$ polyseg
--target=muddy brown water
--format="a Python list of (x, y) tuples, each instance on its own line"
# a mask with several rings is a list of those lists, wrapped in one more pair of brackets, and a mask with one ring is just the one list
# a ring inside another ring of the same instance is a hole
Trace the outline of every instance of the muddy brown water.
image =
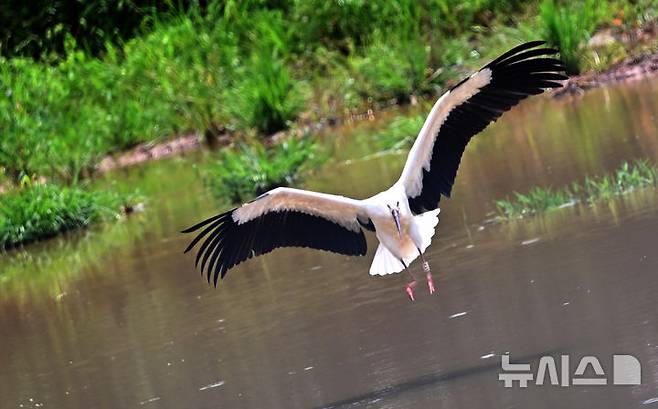
[[(443, 201), (438, 234), (428, 252), (439, 292), (431, 297), (419, 286), (415, 303), (408, 302), (403, 289), (407, 276), (368, 277), (375, 241), (370, 236), (368, 257), (353, 258), (302, 249), (283, 249), (240, 265), (214, 290), (193, 269), (193, 258), (180, 254), (188, 239), (177, 232), (218, 209), (204, 193), (192, 165), (194, 157), (153, 164), (112, 175), (125, 180), (141, 180), (152, 199), (146, 212), (116, 225), (78, 234), (3, 255), (0, 264), (0, 408), (37, 407), (66, 408), (419, 408), (442, 407), (479, 408), (649, 408), (658, 406), (658, 192), (653, 187), (593, 206), (577, 206), (522, 220), (499, 224), (488, 222), (495, 213), (493, 200), (538, 185), (558, 186), (616, 168), (623, 161), (642, 157), (658, 164), (658, 79), (594, 90), (578, 100), (536, 98), (521, 105), (468, 146), (452, 199)], [(536, 386), (505, 388), (499, 379), (501, 355), (509, 352), (513, 362), (529, 362), (535, 375), (540, 357), (570, 355), (572, 375), (581, 356), (597, 356), (607, 376), (608, 386)], [(397, 179), (405, 154), (391, 154), (364, 161), (329, 165), (311, 176), (307, 187), (361, 198), (377, 192)], [(612, 386), (612, 354), (632, 354), (643, 364), (641, 386)], [(339, 146), (352, 144), (366, 151), (368, 144), (344, 129)]]

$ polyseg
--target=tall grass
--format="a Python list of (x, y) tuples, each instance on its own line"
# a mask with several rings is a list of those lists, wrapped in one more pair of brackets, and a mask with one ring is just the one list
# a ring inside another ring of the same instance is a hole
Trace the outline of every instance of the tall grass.
[(8, 97), (0, 99), (0, 124), (4, 132), (0, 142), (0, 164), (15, 181), (23, 174), (47, 176), (65, 182), (74, 181), (93, 172), (94, 167), (104, 155), (148, 141), (153, 141), (180, 132), (191, 130), (205, 132), (233, 126), (227, 90), (231, 88), (237, 61), (237, 49), (228, 32), (207, 24), (200, 25), (201, 17), (190, 14), (161, 26), (152, 34), (130, 41), (120, 51), (109, 45), (105, 59), (89, 58), (70, 40), (66, 58), (53, 67), (27, 59), (0, 60), (0, 92)]
[(104, 190), (90, 191), (75, 187), (66, 187), (47, 184), (33, 186), (5, 194), (0, 195), (0, 249), (4, 249), (50, 237), (60, 233), (86, 226), (95, 221), (111, 219), (119, 216), (124, 208), (136, 198), (126, 197)]
[(430, 88), (432, 70), (429, 59), (431, 47), (418, 38), (412, 40), (400, 40), (393, 42), (378, 41), (364, 50), (363, 54), (351, 57), (348, 62), (350, 70), (354, 73), (355, 80), (354, 84), (355, 88), (362, 99), (374, 98), (379, 101), (406, 102), (412, 94), (422, 94), (427, 92)]
[(255, 127), (261, 133), (269, 135), (288, 128), (291, 122), (295, 120), (302, 107), (302, 98), (297, 83), (292, 77), (282, 58), (275, 52), (261, 47), (258, 52), (254, 53), (251, 58), (252, 68), (249, 74), (249, 80), (243, 83), (245, 108), (248, 115), (246, 119), (248, 124)]
[(238, 102), (236, 116), (241, 117), (245, 128), (254, 127), (262, 134), (269, 135), (288, 128), (303, 106), (303, 96), (300, 82), (294, 78), (286, 60), (289, 55), (292, 32), (281, 13), (263, 11), (252, 15), (248, 23), (249, 27), (244, 34), (250, 51), (247, 57), (245, 66), (240, 73), (235, 95)]
[(560, 55), (565, 63), (569, 74), (578, 74), (581, 69), (583, 58), (583, 47), (599, 24), (611, 15), (611, 8), (607, 2), (592, 0), (565, 2), (559, 2), (559, 0), (543, 0), (540, 6), (540, 17), (545, 37), (550, 44), (557, 47), (560, 51)]
[(514, 192), (513, 197), (495, 201), (496, 206), (500, 214), (507, 218), (514, 218), (538, 213), (578, 203), (592, 203), (628, 193), (637, 189), (658, 185), (658, 167), (644, 160), (638, 160), (632, 163), (624, 162), (620, 167), (610, 174), (599, 177), (586, 177), (583, 183), (575, 183), (557, 190), (550, 187), (536, 187), (525, 194)]
[(240, 143), (235, 149), (227, 149), (219, 152), (217, 160), (202, 169), (201, 173), (206, 185), (214, 196), (225, 203), (238, 203), (243, 202), (276, 187), (293, 185), (300, 181), (304, 170), (314, 164), (318, 164), (326, 158), (319, 151), (317, 143), (309, 138), (299, 139), (292, 138), (269, 148), (257, 141), (253, 141), (248, 144)]
[(144, 86), (126, 83), (125, 74), (119, 67), (92, 59), (87, 59), (82, 52), (72, 52), (65, 61), (53, 67), (22, 59), (0, 60), (0, 92), (8, 97), (0, 99), (0, 120), (3, 130), (3, 136), (0, 140), (0, 164), (15, 181), (19, 180), (22, 174), (45, 176), (66, 182), (74, 181), (91, 173), (94, 166), (102, 156), (115, 150), (123, 149), (143, 141), (156, 139), (175, 132), (176, 110)]

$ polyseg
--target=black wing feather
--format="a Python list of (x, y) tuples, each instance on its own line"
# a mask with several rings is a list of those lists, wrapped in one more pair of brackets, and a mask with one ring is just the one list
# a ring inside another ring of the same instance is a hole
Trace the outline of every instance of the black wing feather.
[(519, 53), (527, 49), (533, 48), (545, 44), (545, 41), (539, 40), (534, 40), (536, 41), (531, 41), (517, 46), (508, 51), (497, 58), (485, 67), (491, 66), (492, 65), (496, 65), (505, 59), (511, 56)]
[(238, 264), (253, 257), (268, 253), (279, 247), (306, 247), (348, 255), (361, 256), (366, 254), (367, 246), (363, 230), (353, 231), (322, 217), (294, 211), (279, 211), (267, 213), (239, 225), (232, 217), (233, 210), (214, 216), (183, 231), (189, 233), (205, 227), (191, 242), (184, 252), (190, 251), (199, 241), (205, 238), (196, 257), (196, 266), (201, 259), (201, 272), (206, 274), (209, 283), (212, 279), (216, 287), (219, 277), (224, 278), (228, 270)]
[[(453, 108), (441, 126), (435, 140), (429, 170), (422, 169), (422, 190), (417, 196), (408, 198), (412, 213), (417, 214), (436, 209), (442, 195), (449, 198), (464, 149), (471, 138), (497, 119), (503, 114), (528, 96), (542, 93), (545, 88), (555, 88), (563, 86), (555, 81), (567, 79), (563, 73), (565, 69), (564, 65), (560, 60), (547, 57), (557, 53), (557, 50), (548, 48), (534, 48), (544, 44), (544, 41), (534, 41), (520, 45), (505, 53), (484, 67), (490, 69), (492, 73), (491, 81), (476, 94), (463, 103)], [(451, 89), (455, 89), (468, 80), (467, 77)]]

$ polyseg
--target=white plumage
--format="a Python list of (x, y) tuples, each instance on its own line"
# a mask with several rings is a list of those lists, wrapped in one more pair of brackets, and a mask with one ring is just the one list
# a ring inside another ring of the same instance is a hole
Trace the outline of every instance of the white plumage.
[[(436, 209), (417, 216), (413, 216), (413, 221), (411, 225), (413, 232), (409, 233), (411, 237), (416, 237), (419, 251), (424, 253), (431, 243), (432, 238), (435, 233), (435, 228), (439, 221), (438, 216), (440, 209)], [(378, 246), (370, 270), (370, 275), (385, 275), (400, 272), (405, 268), (401, 261), (388, 250), (382, 241)], [(410, 250), (403, 255), (402, 259), (408, 267), (420, 254), (414, 245)]]
[[(307, 247), (351, 255), (365, 255), (367, 250), (363, 228), (374, 231), (379, 242), (370, 270), (370, 275), (385, 275), (405, 270), (418, 256), (422, 258), (430, 293), (435, 291), (429, 266), (423, 256), (435, 233), (441, 196), (449, 197), (463, 152), (469, 140), (506, 111), (528, 96), (541, 93), (544, 89), (562, 86), (554, 80), (566, 79), (562, 62), (549, 56), (556, 53), (554, 49), (538, 48), (544, 42), (529, 42), (510, 50), (448, 91), (435, 103), (409, 153), (400, 178), (391, 188), (367, 199), (357, 200), (340, 196), (289, 188), (276, 188), (241, 206), (206, 220), (184, 231), (190, 232), (202, 229), (185, 251), (189, 251), (205, 237), (195, 260), (215, 283), (232, 267), (251, 257), (267, 253), (279, 247)], [(412, 299), (416, 282), (413, 278), (405, 290)]]

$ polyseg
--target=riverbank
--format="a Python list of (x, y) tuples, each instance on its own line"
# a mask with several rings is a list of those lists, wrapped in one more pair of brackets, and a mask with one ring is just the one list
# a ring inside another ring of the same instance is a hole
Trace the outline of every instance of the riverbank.
[[(581, 95), (588, 90), (626, 81), (634, 81), (658, 75), (658, 51), (626, 58), (622, 62), (616, 63), (600, 72), (589, 72), (574, 76), (565, 81), (563, 88), (555, 90), (549, 94), (553, 97), (562, 97), (568, 95)], [(183, 154), (203, 148), (203, 136), (196, 134), (191, 134), (172, 138), (164, 142), (143, 144), (115, 155), (109, 155), (102, 159), (96, 169), (97, 173), (105, 173), (110, 171)], [(280, 140), (292, 135), (300, 136), (314, 131), (316, 132), (326, 128), (335, 128), (347, 123), (356, 123), (364, 121), (372, 121), (384, 111), (417, 105), (422, 102), (432, 103), (439, 95), (433, 95), (420, 99), (414, 96), (406, 103), (393, 105), (376, 110), (370, 109), (361, 114), (351, 114), (347, 117), (327, 119), (320, 122), (276, 134), (269, 138)], [(217, 142), (214, 148), (226, 146), (236, 140), (237, 136), (226, 132)]]
[[(548, 240), (541, 228), (563, 235), (578, 220), (594, 220), (613, 224), (626, 222), (619, 219), (621, 212), (644, 212), (648, 202), (655, 203), (655, 190), (638, 189), (633, 193), (598, 202), (593, 206), (577, 206), (499, 225), (486, 223), (497, 214), (493, 201), (520, 192), (529, 192), (536, 186), (559, 188), (584, 179), (586, 175), (604, 175), (614, 172), (623, 161), (644, 158), (658, 164), (656, 123), (652, 116), (658, 79), (639, 84), (631, 83), (587, 92), (574, 103), (569, 99), (531, 98), (521, 106), (505, 114), (503, 119), (473, 140), (464, 158), (451, 199), (442, 201), (443, 217), (434, 247), (440, 256), (454, 246), (472, 255), (466, 245), (483, 245), (477, 240), (490, 234), (497, 244), (503, 239), (495, 231), (511, 232), (509, 240), (515, 243), (539, 237)], [(170, 269), (178, 276), (195, 277), (190, 259), (179, 255), (189, 240), (177, 232), (196, 221), (222, 210), (222, 205), (212, 197), (198, 171), (215, 162), (215, 156), (204, 152), (145, 164), (102, 176), (93, 183), (94, 187), (110, 190), (138, 187), (147, 200), (145, 212), (105, 223), (11, 251), (0, 255), (0, 286), (7, 291), (5, 300), (19, 294), (19, 303), (31, 299), (55, 300), (76, 296), (78, 283), (92, 276), (95, 283), (114, 281), (115, 269), (136, 278), (135, 272), (149, 268), (162, 274), (162, 268), (154, 265), (162, 254), (169, 254), (181, 263)], [(417, 124), (424, 106), (409, 112), (378, 114), (372, 120), (336, 129), (327, 129), (325, 140), (338, 148), (332, 154), (336, 159), (306, 175), (297, 187), (362, 198), (386, 188), (397, 179), (405, 158), (405, 148), (359, 160), (372, 152), (389, 146), (388, 142), (380, 144), (381, 137), (416, 135), (406, 123)], [(261, 272), (271, 262), (278, 259), (276, 253), (251, 264)], [(313, 264), (320, 253), (308, 253), (308, 262)], [(283, 250), (281, 256), (285, 258), (297, 250)], [(127, 269), (117, 266), (132, 258)], [(472, 242), (466, 234), (467, 230), (474, 236)], [(236, 279), (245, 274), (236, 271)]]
[[(209, 189), (233, 200), (255, 192), (243, 188), (251, 179), (263, 182), (258, 189), (291, 183), (305, 167), (300, 161), (315, 156), (315, 150), (276, 149), (291, 136), (303, 136), (316, 141), (319, 132), (349, 122), (370, 121), (388, 110), (398, 110), (414, 104), (427, 104), (469, 72), (519, 42), (535, 39), (540, 32), (568, 59), (569, 70), (587, 70), (592, 61), (575, 58), (574, 50), (590, 50), (586, 36), (600, 28), (619, 34), (652, 20), (636, 6), (622, 16), (611, 6), (588, 1), (558, 8), (553, 0), (543, 0), (525, 4), (465, 2), (457, 17), (422, 4), (400, 2), (374, 9), (365, 4), (335, 17), (335, 9), (306, 8), (297, 3), (288, 11), (290, 22), (278, 8), (248, 7), (219, 15), (209, 9), (192, 11), (156, 24), (151, 31), (98, 55), (91, 56), (71, 41), (62, 56), (48, 62), (16, 57), (0, 60), (0, 87), (8, 97), (0, 107), (6, 114), (0, 121), (7, 131), (0, 143), (0, 191), (21, 190), (27, 180), (32, 185), (76, 186), (82, 181), (119, 169), (195, 151), (206, 145), (215, 148), (236, 144), (240, 146), (212, 156), (220, 165), (199, 170), (201, 174), (220, 173), (226, 186), (209, 185)], [(338, 36), (323, 26), (314, 27), (320, 32), (308, 32), (313, 24), (325, 24), (328, 16), (351, 23)], [(614, 62), (619, 43), (604, 43), (598, 68)], [(269, 157), (278, 157), (283, 170), (266, 166)], [(568, 43), (565, 29), (584, 35)], [(417, 122), (415, 117), (404, 129), (411, 129)], [(389, 139), (385, 146), (399, 146)], [(578, 22), (566, 17), (578, 15)]]
[(638, 29), (627, 32), (620, 32), (614, 33), (608, 29), (596, 33), (588, 43), (589, 48), (588, 52), (592, 54), (594, 58), (598, 58), (599, 51), (623, 46), (625, 56), (619, 60), (611, 59), (609, 65), (601, 69), (589, 71), (569, 78), (562, 89), (554, 91), (553, 95), (557, 96), (570, 95), (580, 95), (590, 89), (625, 81), (635, 81), (658, 74), (658, 26), (657, 22), (651, 22)]
[(380, 7), (359, 3), (330, 7), (295, 3), (287, 6), (243, 5), (231, 10), (210, 7), (186, 11), (158, 22), (146, 32), (118, 45), (108, 43), (104, 52), (92, 56), (72, 39), (66, 43), (65, 51), (48, 62), (21, 57), (0, 58), (0, 86), (8, 98), (0, 102), (4, 115), (0, 119), (6, 137), (0, 142), (0, 164), (6, 181), (16, 185), (24, 175), (67, 183), (90, 177), (94, 173), (188, 151), (199, 146), (193, 138), (171, 138), (175, 135), (200, 135), (211, 144), (235, 140), (246, 135), (268, 140), (276, 134), (314, 129), (317, 124), (333, 124), (393, 106), (436, 97), (456, 80), (517, 43), (543, 37), (560, 50), (571, 71), (587, 70), (590, 65), (604, 66), (614, 59), (606, 58), (596, 63), (579, 58), (589, 36), (600, 28), (625, 33), (650, 23), (655, 16), (644, 11), (651, 5), (630, 3), (604, 4), (590, 0), (557, 6), (554, 0), (487, 2), (469, 0), (451, 11), (414, 2), (392, 2)]
[[(658, 75), (658, 52), (654, 52), (626, 58), (622, 61), (611, 66), (601, 72), (590, 72), (571, 77), (566, 81), (563, 88), (552, 91), (551, 96), (560, 97), (567, 95), (580, 95), (588, 90), (624, 81), (633, 81), (652, 76)], [(184, 154), (200, 149), (204, 146), (202, 135), (195, 133), (175, 137), (161, 142), (144, 143), (119, 153), (108, 155), (101, 159), (95, 168), (94, 173), (102, 174), (115, 170)], [(291, 134), (300, 135), (330, 127), (334, 128), (346, 123), (351, 123), (363, 121), (371, 121), (387, 108), (380, 110), (369, 109), (361, 114), (351, 114), (347, 117), (327, 119), (317, 123), (308, 125), (275, 135), (273, 139), (283, 139)], [(215, 148), (229, 145), (236, 139), (236, 135), (226, 133), (216, 140)], [(405, 104), (398, 104), (388, 107), (389, 110), (409, 105), (413, 106), (419, 103), (418, 98), (414, 96)], [(6, 186), (0, 185), (0, 195), (7, 190)], [(431, 96), (422, 100), (432, 101), (438, 96)], [(651, 39), (655, 40), (654, 34)]]
[[(658, 164), (658, 125), (652, 117), (658, 79), (640, 83), (631, 83), (587, 92), (577, 100), (534, 97), (509, 112), (470, 144), (461, 166), (452, 198), (442, 201), (443, 217), (434, 247), (441, 255), (454, 245), (469, 253), (467, 246), (479, 246), (478, 239), (501, 229), (514, 237), (508, 239), (517, 243), (545, 235), (539, 228), (562, 234), (577, 220), (594, 220), (617, 223), (621, 212), (642, 212), (655, 201), (655, 189), (642, 189), (588, 205), (579, 205), (501, 224), (488, 222), (497, 215), (494, 200), (513, 196), (513, 192), (529, 192), (537, 186), (556, 189), (584, 179), (586, 175), (610, 175), (625, 161), (642, 158)], [(5, 296), (21, 302), (31, 299), (55, 300), (76, 295), (76, 284), (92, 275), (95, 282), (112, 281), (116, 265), (133, 257), (141, 261), (123, 272), (150, 268), (160, 271), (153, 263), (162, 254), (170, 252), (182, 264), (174, 269), (178, 275), (186, 271), (194, 277), (191, 261), (179, 254), (189, 239), (179, 234), (180, 230), (222, 210), (224, 205), (213, 196), (200, 172), (219, 162), (214, 155), (203, 151), (170, 159), (152, 162), (97, 177), (91, 187), (113, 191), (138, 188), (147, 201), (144, 212), (104, 223), (0, 254), (0, 290), (12, 291)], [(333, 159), (303, 176), (296, 187), (360, 198), (374, 194), (395, 182), (404, 163), (406, 150), (424, 116), (425, 106), (410, 110), (380, 113), (371, 120), (328, 130), (323, 138)], [(258, 261), (254, 265), (260, 272), (263, 267)], [(276, 260), (276, 254), (261, 261)], [(387, 153), (370, 154), (388, 148)], [(473, 235), (474, 241), (464, 234), (468, 231)], [(460, 237), (456, 242), (448, 237)], [(495, 235), (497, 244), (502, 237)]]
[(53, 237), (60, 234), (85, 227), (93, 223), (115, 219), (141, 208), (141, 198), (134, 194), (122, 194), (109, 190), (91, 189), (74, 186), (62, 186), (44, 183), (23, 188), (4, 194), (0, 199), (0, 252), (18, 246)]
[(634, 81), (657, 75), (658, 73), (658, 53), (644, 55), (628, 58), (621, 62), (616, 64), (605, 71), (600, 73), (589, 73), (573, 77), (566, 81), (564, 87), (554, 92), (554, 96), (573, 95), (580, 95), (587, 90), (625, 81)]

